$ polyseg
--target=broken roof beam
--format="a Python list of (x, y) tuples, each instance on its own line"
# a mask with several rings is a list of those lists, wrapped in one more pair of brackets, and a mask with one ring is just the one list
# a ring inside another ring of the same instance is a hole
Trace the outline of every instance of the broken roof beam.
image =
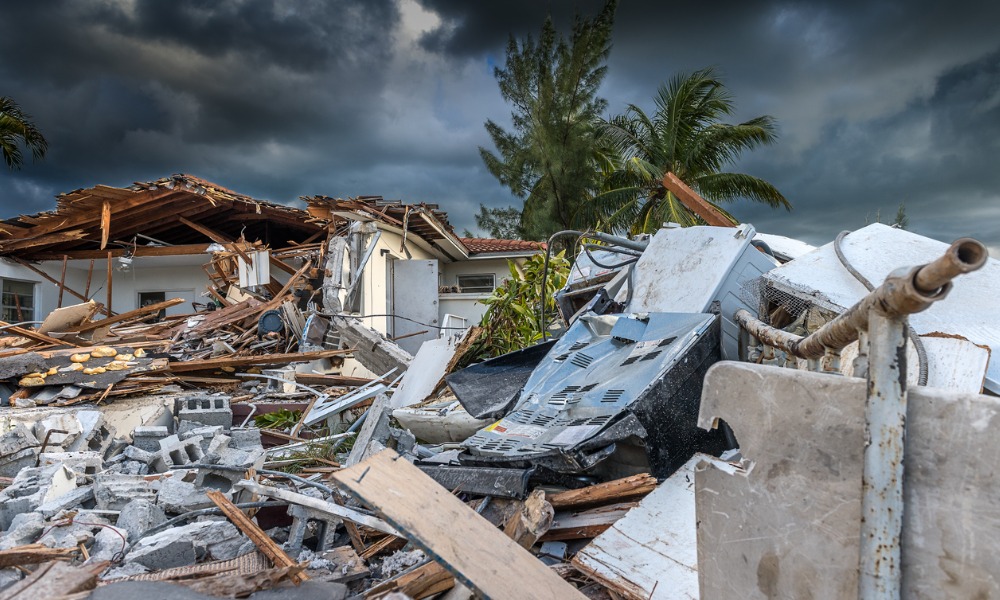
[[(207, 254), (210, 244), (191, 244), (168, 246), (139, 246), (127, 249), (135, 257), (176, 256), (185, 255)], [(98, 250), (72, 250), (64, 252), (39, 253), (30, 255), (33, 260), (60, 260), (64, 254), (71, 260), (76, 259), (105, 259), (109, 251), (116, 258), (122, 256), (126, 253), (126, 248), (119, 248), (104, 251)]]
[(331, 324), (340, 334), (346, 345), (354, 348), (354, 356), (365, 368), (374, 373), (383, 373), (394, 370), (398, 372), (405, 372), (413, 359), (410, 354), (375, 330), (362, 324), (358, 319), (349, 317), (335, 316), (331, 318)]
[(665, 188), (676, 196), (683, 205), (711, 226), (733, 227), (737, 224), (682, 181), (673, 173), (668, 171), (662, 178), (662, 183)]

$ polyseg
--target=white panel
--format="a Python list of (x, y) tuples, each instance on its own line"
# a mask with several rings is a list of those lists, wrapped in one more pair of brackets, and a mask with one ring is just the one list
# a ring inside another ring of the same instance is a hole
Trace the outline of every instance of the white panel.
[(427, 332), (398, 340), (398, 345), (411, 354), (415, 354), (423, 342), (437, 337), (439, 321), (438, 308), (438, 260), (398, 260), (393, 263), (393, 292), (392, 312), (397, 318), (393, 319), (393, 336), (398, 338), (416, 332)]

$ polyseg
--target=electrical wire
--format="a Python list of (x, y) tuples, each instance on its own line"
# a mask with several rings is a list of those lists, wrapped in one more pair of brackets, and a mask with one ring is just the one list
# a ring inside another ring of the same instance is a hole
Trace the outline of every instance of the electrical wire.
[[(913, 345), (918, 357), (918, 386), (926, 386), (928, 379), (928, 361), (924, 344), (917, 334), (909, 327), (908, 318), (906, 318), (908, 336)], [(842, 245), (844, 238), (851, 232), (846, 230), (841, 232), (835, 239), (834, 244), (834, 250), (839, 260), (846, 270), (853, 276), (870, 292), (876, 289), (874, 285), (856, 269), (852, 265), (843, 252)]]
[(459, 330), (463, 331), (468, 328), (449, 326), (441, 326), (425, 323), (406, 317), (400, 316), (393, 314), (374, 314), (358, 315), (343, 313), (325, 313), (317, 311), (316, 314), (326, 317), (338, 317), (362, 319), (382, 317), (390, 317), (412, 322), (422, 326), (443, 330)]

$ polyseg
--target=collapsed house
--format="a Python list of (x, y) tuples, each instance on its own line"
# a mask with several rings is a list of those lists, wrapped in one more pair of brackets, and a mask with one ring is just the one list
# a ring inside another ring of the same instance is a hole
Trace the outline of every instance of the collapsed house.
[[(873, 510), (861, 489), (873, 485), (864, 440), (871, 418), (863, 378), (898, 402), (913, 385), (904, 497), (904, 558), (895, 562), (906, 596), (1000, 594), (993, 548), (966, 543), (977, 532), (1000, 533), (996, 518), (970, 523), (969, 513), (986, 514), (995, 488), (987, 439), (997, 406), (994, 349), (1000, 340), (995, 318), (964, 307), (988, 305), (1000, 267), (973, 243), (954, 247), (875, 224), (819, 248), (743, 226), (667, 227), (637, 240), (584, 232), (568, 280), (554, 297), (563, 326), (524, 350), (464, 366), (477, 338), (483, 300), (515, 263), (546, 248), (532, 241), (459, 239), (437, 207), (365, 198), (307, 197), (304, 211), (253, 199), (186, 175), (128, 188), (97, 187), (63, 195), (55, 212), (4, 220), (0, 233), (4, 334), (0, 341), (0, 598), (103, 598), (102, 594), (143, 593), (159, 597), (291, 597), (616, 598), (854, 597), (869, 581), (889, 581), (865, 552), (862, 511)], [(912, 329), (889, 366), (910, 379), (885, 378), (884, 335), (853, 316), (901, 293), (887, 284), (870, 293), (895, 267), (936, 264), (909, 272), (912, 280), (935, 282), (893, 320), (898, 330)], [(968, 507), (950, 489), (969, 489)]]

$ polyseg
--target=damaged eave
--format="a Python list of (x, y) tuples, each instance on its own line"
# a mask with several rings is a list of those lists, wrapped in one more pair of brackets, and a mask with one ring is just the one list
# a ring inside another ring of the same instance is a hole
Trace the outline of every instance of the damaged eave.
[(303, 210), (251, 198), (190, 175), (176, 175), (153, 182), (136, 184), (125, 189), (101, 185), (60, 194), (55, 210), (6, 220), (0, 233), (0, 254), (17, 256), (27, 260), (47, 260), (63, 258), (104, 258), (110, 250), (113, 256), (129, 252), (138, 256), (154, 245), (176, 248), (170, 251), (156, 250), (151, 255), (200, 254), (209, 243), (231, 243), (241, 239), (258, 240), (274, 248), (312, 241), (325, 231), (326, 222), (318, 222)]

